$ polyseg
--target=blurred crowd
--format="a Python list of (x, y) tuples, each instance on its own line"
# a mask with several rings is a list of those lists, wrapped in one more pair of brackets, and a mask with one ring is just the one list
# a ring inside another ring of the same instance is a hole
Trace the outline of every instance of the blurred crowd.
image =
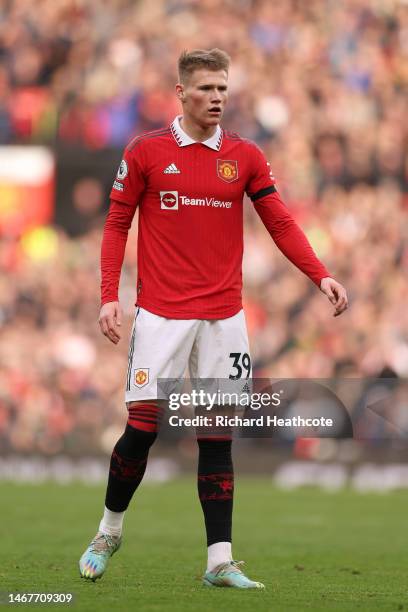
[[(333, 309), (326, 297), (279, 253), (248, 201), (245, 206), (244, 301), (256, 377), (406, 377), (408, 373), (408, 121), (408, 2), (404, 0), (223, 0), (34, 0), (0, 0), (0, 144), (55, 144), (97, 151), (122, 147), (133, 134), (167, 125), (179, 111), (174, 92), (177, 59), (182, 49), (221, 47), (231, 55), (230, 98), (223, 125), (259, 142), (270, 162), (281, 195), (333, 276), (347, 286), (350, 309), (339, 318), (332, 318)], [(99, 332), (99, 255), (104, 216), (99, 207), (91, 208), (86, 217), (87, 231), (74, 239), (58, 224), (33, 229), (21, 236), (4, 233), (0, 238), (0, 450), (45, 453), (109, 452), (126, 419), (123, 390), (126, 371), (128, 340), (135, 295), (137, 218), (131, 230), (121, 284), (121, 300), (126, 316), (122, 341), (116, 348)]]

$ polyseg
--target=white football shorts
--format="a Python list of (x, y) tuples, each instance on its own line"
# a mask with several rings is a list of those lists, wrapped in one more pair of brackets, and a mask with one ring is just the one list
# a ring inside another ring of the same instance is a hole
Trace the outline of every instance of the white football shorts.
[(251, 377), (251, 363), (245, 318), (243, 309), (232, 317), (217, 320), (185, 319), (169, 319), (152, 313), (137, 306), (130, 340), (125, 398), (125, 402), (158, 399), (158, 379), (183, 379), (188, 368), (191, 379), (228, 379), (232, 381), (245, 380)]

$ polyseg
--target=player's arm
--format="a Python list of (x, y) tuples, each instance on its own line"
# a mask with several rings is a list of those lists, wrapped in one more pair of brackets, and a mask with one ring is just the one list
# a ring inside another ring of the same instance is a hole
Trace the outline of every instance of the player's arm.
[(325, 267), (315, 254), (307, 238), (290, 213), (280, 197), (270, 172), (269, 167), (262, 153), (256, 148), (253, 153), (254, 157), (254, 171), (247, 190), (257, 212), (274, 241), (283, 254), (315, 283), (328, 298), (335, 307), (334, 316), (338, 316), (347, 308), (348, 304), (346, 291), (343, 286), (332, 278)]
[(104, 228), (101, 250), (101, 307), (99, 317), (99, 323), (102, 333), (115, 344), (119, 343), (122, 314), (119, 302), (118, 293), (120, 277), (126, 246), (128, 234), (136, 208), (115, 200), (111, 199), (109, 211)]
[(101, 331), (112, 343), (117, 344), (121, 338), (120, 330), (122, 315), (118, 294), (120, 277), (124, 258), (128, 234), (136, 209), (138, 201), (145, 187), (143, 175), (140, 165), (133, 155), (126, 150), (115, 180), (111, 193), (110, 208), (105, 222), (101, 250), (101, 307), (99, 317), (99, 323)]

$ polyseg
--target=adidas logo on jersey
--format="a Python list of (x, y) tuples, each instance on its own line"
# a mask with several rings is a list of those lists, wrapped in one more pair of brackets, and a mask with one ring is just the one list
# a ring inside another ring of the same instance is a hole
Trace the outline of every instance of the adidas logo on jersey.
[(176, 163), (172, 163), (163, 171), (165, 175), (166, 174), (180, 174), (180, 171), (175, 164)]

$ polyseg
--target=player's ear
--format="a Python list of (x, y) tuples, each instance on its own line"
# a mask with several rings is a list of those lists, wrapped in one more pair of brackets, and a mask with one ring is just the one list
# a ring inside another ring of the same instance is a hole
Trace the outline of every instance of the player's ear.
[(179, 82), (176, 86), (176, 94), (182, 103), (183, 102), (185, 98), (184, 90), (184, 86), (180, 83)]

